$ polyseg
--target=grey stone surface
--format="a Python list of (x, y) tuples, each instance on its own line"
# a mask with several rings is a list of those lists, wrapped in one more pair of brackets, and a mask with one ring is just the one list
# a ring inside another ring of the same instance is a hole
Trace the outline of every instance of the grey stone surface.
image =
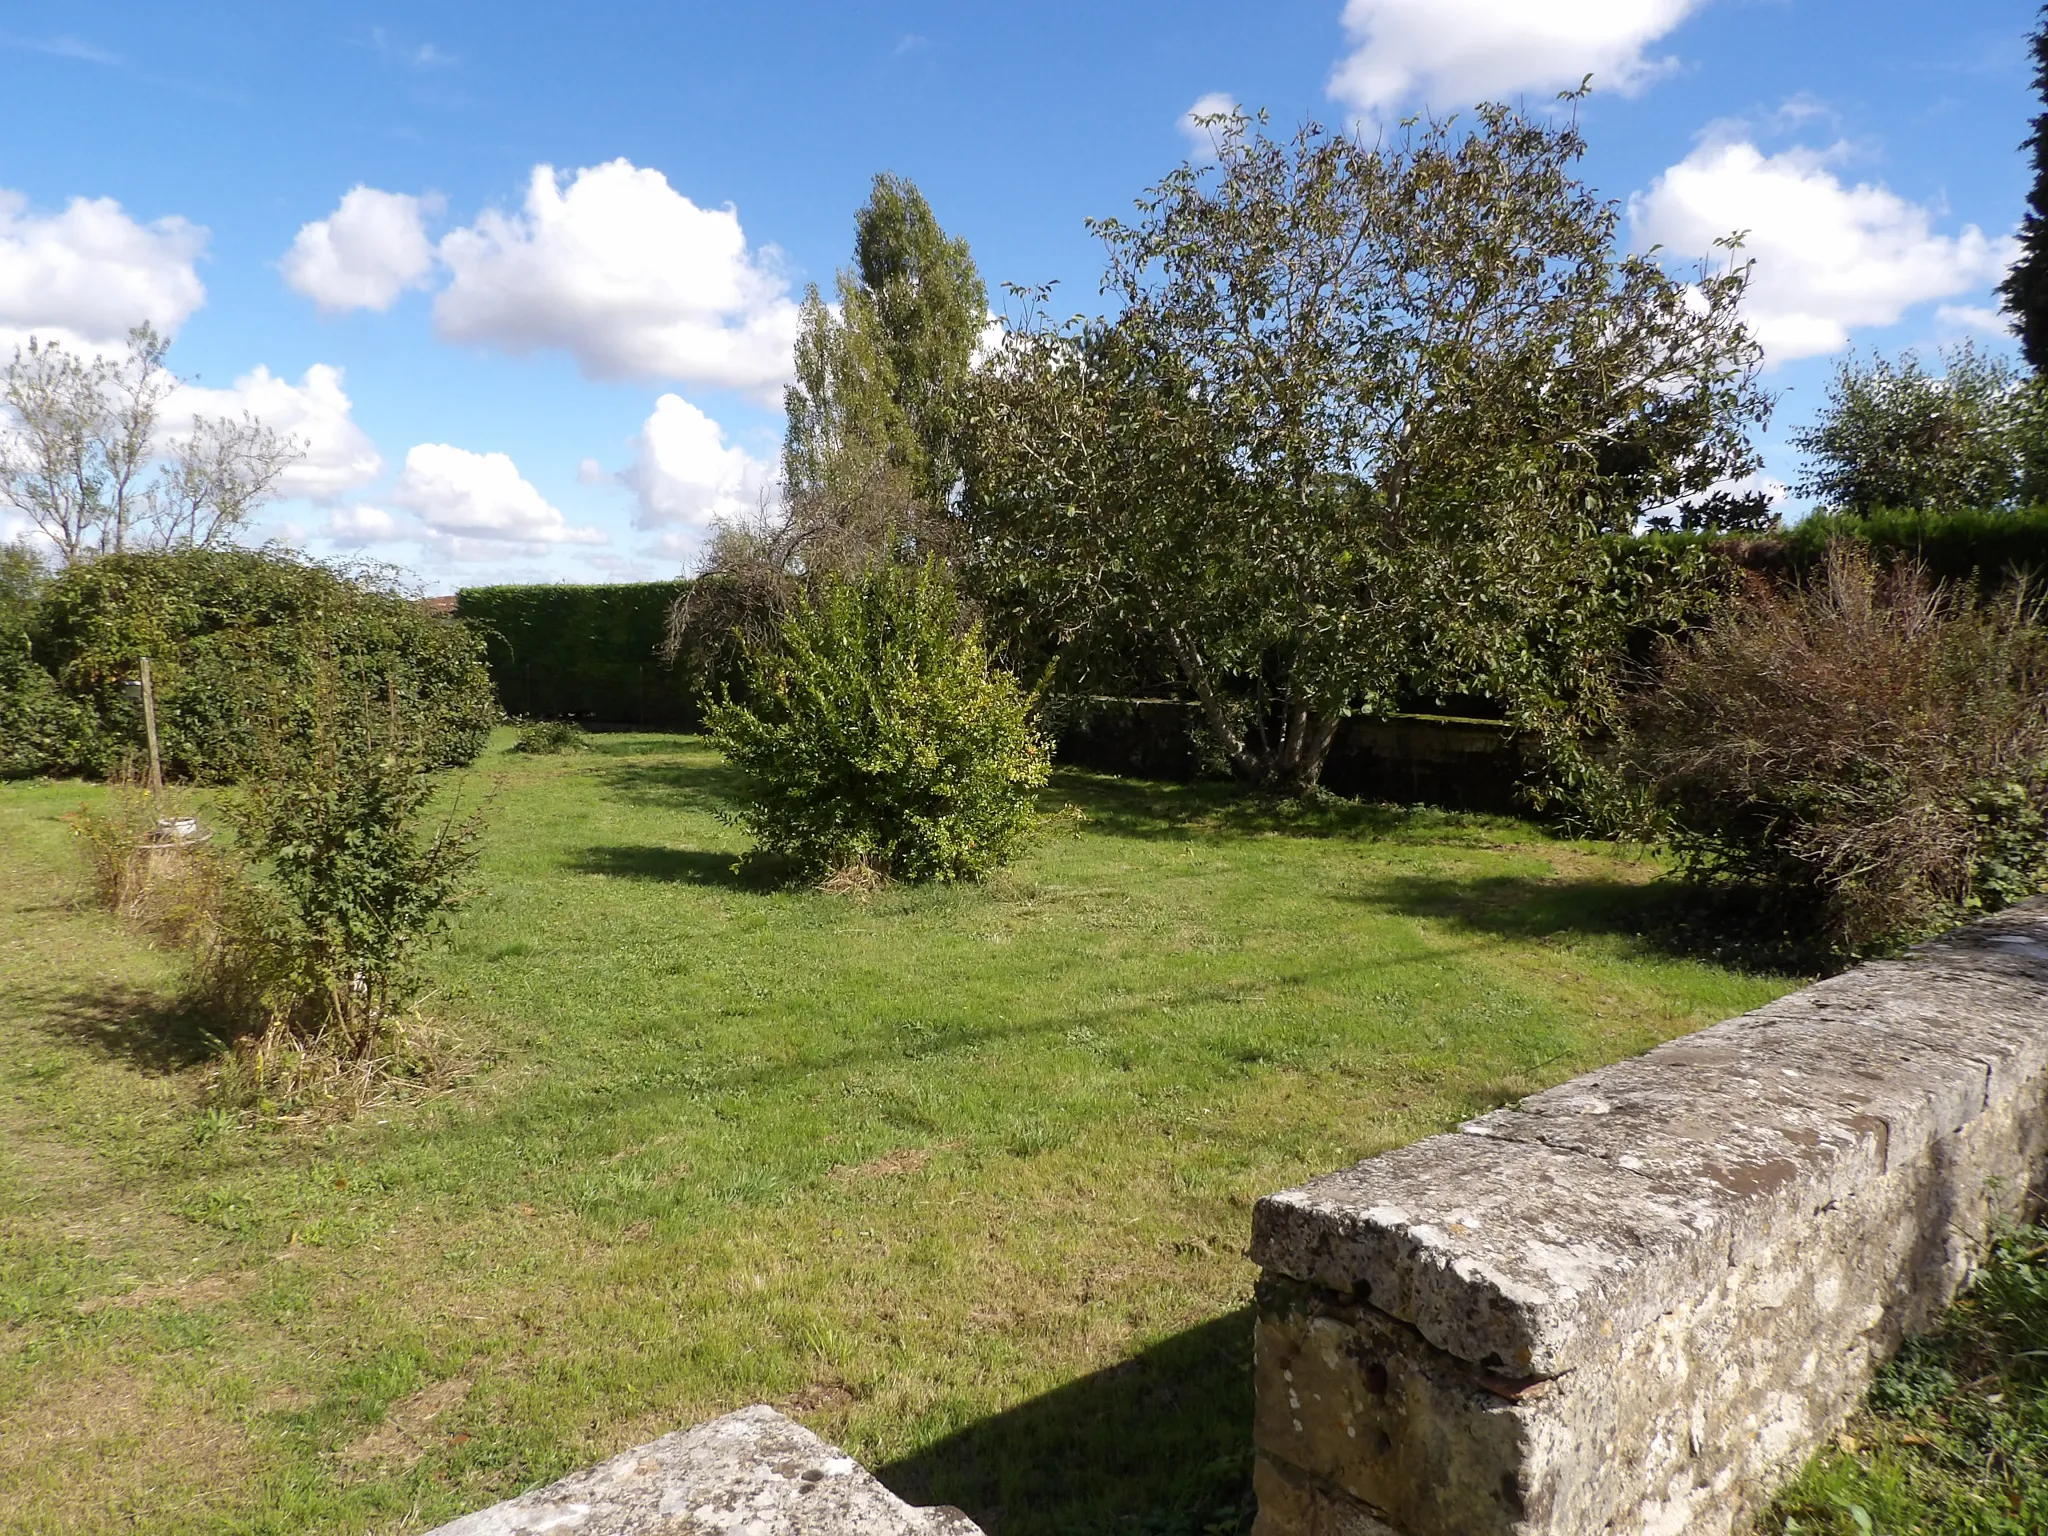
[(807, 1536), (981, 1536), (979, 1528), (954, 1509), (915, 1509), (898, 1499), (846, 1454), (767, 1406), (755, 1406), (656, 1440), (556, 1483), (444, 1525), (428, 1536)]
[(1402, 1536), (1718, 1534), (1739, 1529), (1775, 1486), (1850, 1411), (1877, 1364), (1955, 1295), (1997, 1215), (2014, 1212), (2048, 1163), (2048, 904), (2031, 903), (1889, 962), (1868, 965), (1431, 1139), (1260, 1202), (1251, 1254), (1262, 1265), (1256, 1434), (1262, 1457), (1327, 1494), (1322, 1506), (1290, 1494), (1260, 1521), (1260, 1536), (1300, 1536), (1356, 1503)]

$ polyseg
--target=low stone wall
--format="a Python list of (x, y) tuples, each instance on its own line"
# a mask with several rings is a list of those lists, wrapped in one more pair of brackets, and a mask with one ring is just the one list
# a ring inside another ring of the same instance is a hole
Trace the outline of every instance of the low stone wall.
[(982, 1536), (980, 1529), (955, 1509), (916, 1509), (905, 1504), (844, 1453), (767, 1406), (755, 1406), (661, 1438), (533, 1492), (443, 1525), (428, 1536), (626, 1536), (895, 1536)]
[(1968, 1277), (1994, 1219), (2020, 1213), (2048, 1165), (2048, 903), (2037, 902), (1965, 928), (1898, 961), (1870, 964), (1428, 1140), (1260, 1202), (1251, 1254), (1262, 1267), (1256, 1341), (1258, 1536), (1718, 1536), (1740, 1530), (1859, 1401), (1877, 1365), (1938, 1314)]

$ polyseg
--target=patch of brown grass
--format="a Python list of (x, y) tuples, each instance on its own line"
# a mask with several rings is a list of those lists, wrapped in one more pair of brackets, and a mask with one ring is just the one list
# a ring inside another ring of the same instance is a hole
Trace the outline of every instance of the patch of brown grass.
[(417, 1463), (441, 1437), (433, 1428), (434, 1422), (466, 1400), (473, 1384), (467, 1375), (436, 1382), (389, 1408), (384, 1421), (340, 1453), (345, 1461), (356, 1464), (383, 1462), (409, 1467)]

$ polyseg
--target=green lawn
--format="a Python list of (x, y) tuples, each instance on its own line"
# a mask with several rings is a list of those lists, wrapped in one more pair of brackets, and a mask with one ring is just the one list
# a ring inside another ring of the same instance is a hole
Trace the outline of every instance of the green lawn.
[(1760, 1003), (1793, 984), (1664, 957), (1640, 937), (1649, 867), (1503, 819), (1360, 808), (1260, 813), (1224, 791), (1060, 775), (1052, 797), (1085, 813), (1004, 878), (980, 888), (887, 892), (871, 901), (762, 888), (735, 875), (719, 759), (688, 737), (603, 736), (591, 754), (534, 760), (506, 754), (504, 732), (471, 782), (497, 783), (481, 895), (436, 963), (430, 1009), (482, 1062), (452, 1095), (312, 1134), (242, 1124), (197, 1102), (206, 1045), (176, 1009), (173, 967), (91, 906), (62, 814), (91, 792), (78, 785), (0, 785), (0, 1527), (12, 1530), (416, 1531), (657, 1434), (752, 1401), (770, 1400), (848, 1447), (913, 1499), (958, 1503), (1003, 1534), (1239, 1530), (1248, 1466), (1248, 1214), (1254, 1198)]

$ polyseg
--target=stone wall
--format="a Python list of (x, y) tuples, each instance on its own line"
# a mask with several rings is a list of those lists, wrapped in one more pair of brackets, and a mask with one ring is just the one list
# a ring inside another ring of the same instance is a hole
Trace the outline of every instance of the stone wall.
[(1873, 963), (1431, 1139), (1260, 1202), (1251, 1255), (1262, 1265), (1256, 1343), (1258, 1536), (1718, 1536), (1740, 1530), (1859, 1401), (1877, 1365), (1939, 1313), (1967, 1278), (1993, 1220), (2020, 1213), (2048, 1168), (2048, 903), (2037, 902), (1965, 928), (1898, 961)]
[(904, 1503), (843, 1452), (763, 1404), (662, 1437), (553, 1484), (438, 1527), (427, 1536), (675, 1536), (982, 1536), (980, 1529), (955, 1509), (916, 1509)]

